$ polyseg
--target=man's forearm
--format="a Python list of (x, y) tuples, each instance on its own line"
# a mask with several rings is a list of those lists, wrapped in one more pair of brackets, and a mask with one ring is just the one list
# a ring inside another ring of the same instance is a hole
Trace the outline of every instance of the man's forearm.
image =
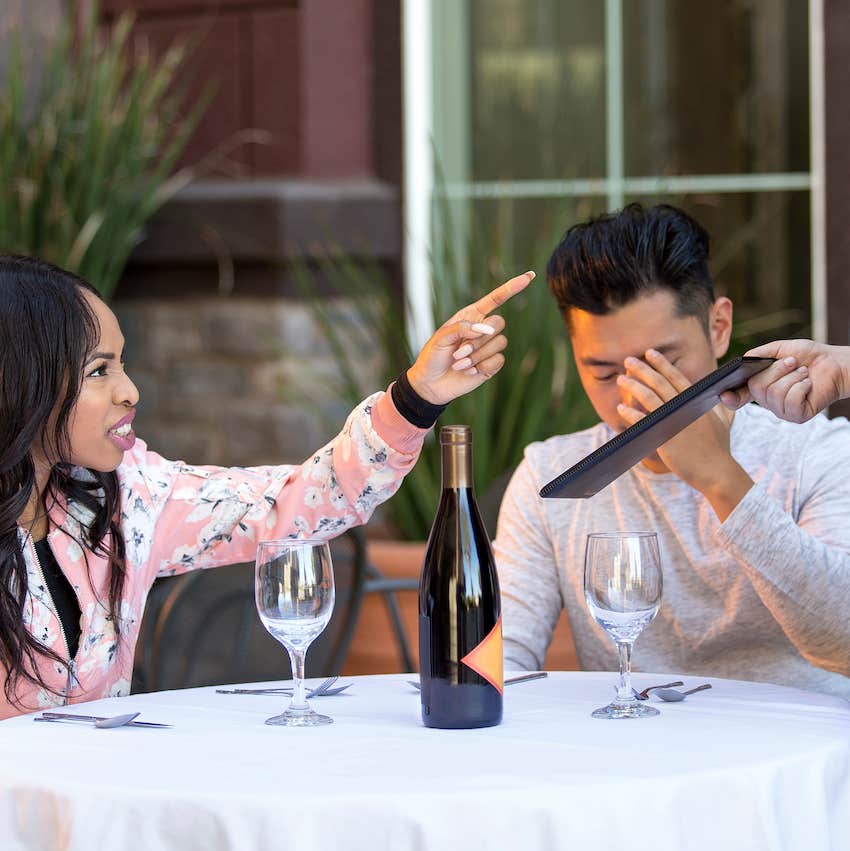
[(724, 465), (710, 481), (695, 486), (705, 497), (711, 505), (720, 522), (723, 523), (730, 515), (753, 486), (754, 482), (747, 472), (730, 456), (728, 465)]
[(754, 589), (787, 636), (804, 658), (816, 666), (848, 675), (850, 671), (850, 632), (843, 605), (850, 597), (850, 553), (842, 546), (828, 543), (800, 526), (760, 485), (752, 489), (737, 511), (718, 530), (717, 539), (726, 552), (733, 556), (752, 583)]

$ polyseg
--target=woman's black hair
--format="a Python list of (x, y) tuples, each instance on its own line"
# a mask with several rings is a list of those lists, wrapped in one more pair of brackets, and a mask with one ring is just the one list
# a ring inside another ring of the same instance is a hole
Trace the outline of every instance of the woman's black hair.
[[(4, 695), (12, 704), (19, 705), (16, 686), (21, 679), (53, 692), (39, 672), (39, 659), (48, 658), (65, 667), (69, 663), (29, 632), (25, 623), (29, 586), (22, 546), (31, 546), (28, 536), (19, 535), (18, 522), (29, 503), (37, 483), (32, 448), (38, 444), (46, 457), (70, 458), (69, 424), (81, 387), (84, 368), (100, 337), (99, 323), (84, 293), (98, 294), (86, 281), (46, 262), (28, 257), (0, 255), (0, 665), (5, 671)], [(43, 497), (48, 510), (60, 494), (92, 515), (93, 519), (81, 528), (81, 547), (107, 557), (110, 567), (108, 606), (115, 626), (116, 642), (120, 635), (120, 604), (125, 578), (125, 546), (117, 522), (119, 495), (117, 474), (89, 471), (85, 476), (74, 475), (70, 464), (58, 463), (51, 470)]]

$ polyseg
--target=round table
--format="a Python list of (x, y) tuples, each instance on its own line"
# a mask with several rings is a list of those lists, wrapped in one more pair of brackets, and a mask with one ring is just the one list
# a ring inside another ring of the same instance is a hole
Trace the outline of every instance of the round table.
[[(662, 711), (659, 717), (616, 721), (591, 719), (590, 711), (612, 698), (615, 673), (561, 673), (506, 688), (504, 724), (481, 730), (439, 731), (420, 724), (418, 694), (403, 675), (358, 677), (343, 695), (313, 700), (336, 723), (323, 728), (295, 729), (265, 726), (263, 720), (283, 708), (286, 698), (218, 694), (207, 688), (107, 699), (68, 708), (81, 714), (108, 715), (141, 710), (140, 720), (173, 723), (172, 729), (121, 728), (105, 731), (75, 723), (43, 724), (26, 715), (0, 722), (0, 848), (106, 849), (322, 849), (546, 849), (623, 848), (632, 851), (688, 851), (692, 849), (850, 849), (850, 704), (840, 699), (771, 685), (712, 679), (713, 688), (675, 704), (653, 703)], [(693, 686), (698, 678), (636, 674), (637, 688), (678, 678)]]

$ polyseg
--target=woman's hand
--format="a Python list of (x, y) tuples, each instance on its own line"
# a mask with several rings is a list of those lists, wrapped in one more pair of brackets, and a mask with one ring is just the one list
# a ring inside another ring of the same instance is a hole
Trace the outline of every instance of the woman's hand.
[(433, 404), (442, 405), (476, 388), (501, 369), (505, 359), (502, 353), (507, 345), (507, 339), (502, 332), (505, 326), (504, 318), (490, 314), (513, 296), (523, 290), (535, 278), (535, 272), (529, 271), (506, 282), (474, 303), (460, 310), (438, 329), (426, 343), (406, 375), (413, 389), (422, 399)]
[(749, 379), (747, 386), (736, 391), (725, 391), (720, 398), (727, 407), (735, 409), (750, 401), (754, 400), (781, 418), (792, 422), (803, 423), (831, 404), (850, 395), (850, 348), (816, 343), (810, 340), (797, 339), (772, 342), (749, 351), (747, 355), (777, 358), (776, 363)]

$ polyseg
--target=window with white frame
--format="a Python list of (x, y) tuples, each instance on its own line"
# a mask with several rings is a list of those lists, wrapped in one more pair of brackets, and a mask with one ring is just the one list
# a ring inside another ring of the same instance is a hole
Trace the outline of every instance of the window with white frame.
[[(712, 236), (711, 268), (719, 291), (733, 298), (740, 338), (746, 343), (790, 333), (810, 334), (812, 294), (809, 7), (798, 0), (715, 0), (709, 4), (685, 0), (432, 0), (430, 26), (434, 179), (430, 190), (435, 238), (485, 242), (511, 273), (532, 266), (540, 270), (562, 232), (573, 223), (633, 201), (676, 204), (696, 217)], [(447, 212), (452, 226), (440, 225)]]

